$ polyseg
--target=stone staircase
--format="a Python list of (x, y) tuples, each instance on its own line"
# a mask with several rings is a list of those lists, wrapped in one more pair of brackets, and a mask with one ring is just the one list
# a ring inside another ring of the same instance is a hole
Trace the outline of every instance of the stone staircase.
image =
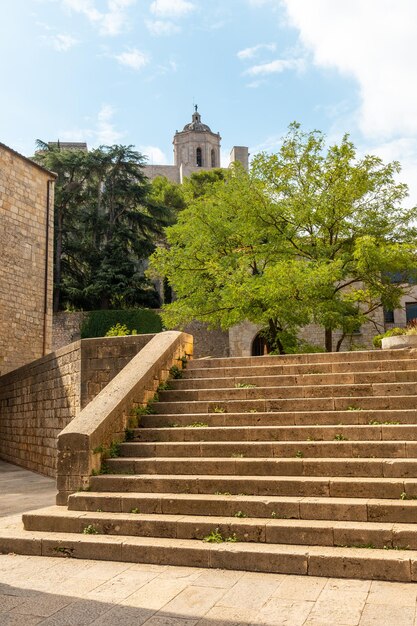
[(91, 477), (91, 490), (70, 495), (68, 507), (52, 507), (23, 515), (24, 525), (33, 540), (40, 539), (43, 554), (257, 571), (409, 581), (417, 580), (417, 352), (411, 350), (196, 360), (189, 363), (182, 379), (169, 381), (170, 389), (161, 391), (153, 414), (142, 415), (140, 427), (130, 433), (131, 440), (120, 445), (120, 457), (107, 460), (104, 474)]

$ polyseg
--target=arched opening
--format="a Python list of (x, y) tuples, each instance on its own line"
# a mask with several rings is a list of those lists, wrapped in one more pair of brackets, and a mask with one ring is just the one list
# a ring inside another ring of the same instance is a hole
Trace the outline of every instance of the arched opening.
[(254, 356), (261, 356), (269, 354), (271, 350), (271, 347), (268, 341), (259, 333), (258, 333), (253, 340), (252, 344), (251, 355)]
[(203, 163), (202, 162), (202, 151), (200, 147), (198, 147), (196, 151), (196, 164), (198, 167), (202, 167)]
[(211, 151), (211, 167), (216, 167), (216, 164), (215, 151), (213, 148)]

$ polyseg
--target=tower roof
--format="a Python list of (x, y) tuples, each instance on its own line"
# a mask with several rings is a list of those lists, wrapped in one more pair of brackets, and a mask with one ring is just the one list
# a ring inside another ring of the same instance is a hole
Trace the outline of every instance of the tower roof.
[(199, 106), (195, 105), (195, 111), (192, 116), (192, 121), (184, 126), (183, 131), (206, 132), (212, 132), (209, 126), (201, 122), (201, 116), (198, 112), (198, 107)]

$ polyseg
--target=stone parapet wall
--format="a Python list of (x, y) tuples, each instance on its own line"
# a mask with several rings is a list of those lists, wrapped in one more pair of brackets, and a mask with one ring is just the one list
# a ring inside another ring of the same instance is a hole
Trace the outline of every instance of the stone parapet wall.
[(135, 336), (81, 340), (0, 377), (0, 458), (37, 472), (50, 476), (55, 476), (57, 467), (57, 436), (81, 411), (155, 335), (140, 335)]

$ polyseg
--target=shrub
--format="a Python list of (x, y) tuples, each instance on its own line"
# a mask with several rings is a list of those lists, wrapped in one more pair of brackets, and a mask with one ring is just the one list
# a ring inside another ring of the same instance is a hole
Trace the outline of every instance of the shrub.
[(138, 334), (136, 329), (133, 329), (131, 332), (124, 323), (123, 325), (117, 322), (117, 324), (113, 326), (107, 331), (105, 336), (107, 337), (120, 336), (137, 335)]
[[(162, 322), (160, 317), (155, 311), (147, 309), (125, 309), (121, 310), (106, 310), (90, 311), (84, 320), (81, 329), (81, 338), (90, 338), (108, 336), (107, 334), (112, 328), (116, 327), (128, 329), (135, 329), (140, 334), (157, 333), (162, 331)], [(119, 336), (128, 333), (116, 333), (109, 336)]]
[(373, 340), (373, 344), (375, 348), (381, 348), (382, 343), (382, 339), (385, 338), (394, 336), (398, 336), (408, 334), (410, 334), (406, 331), (409, 329), (404, 328), (400, 328), (396, 327), (388, 330), (385, 333), (374, 336)]

